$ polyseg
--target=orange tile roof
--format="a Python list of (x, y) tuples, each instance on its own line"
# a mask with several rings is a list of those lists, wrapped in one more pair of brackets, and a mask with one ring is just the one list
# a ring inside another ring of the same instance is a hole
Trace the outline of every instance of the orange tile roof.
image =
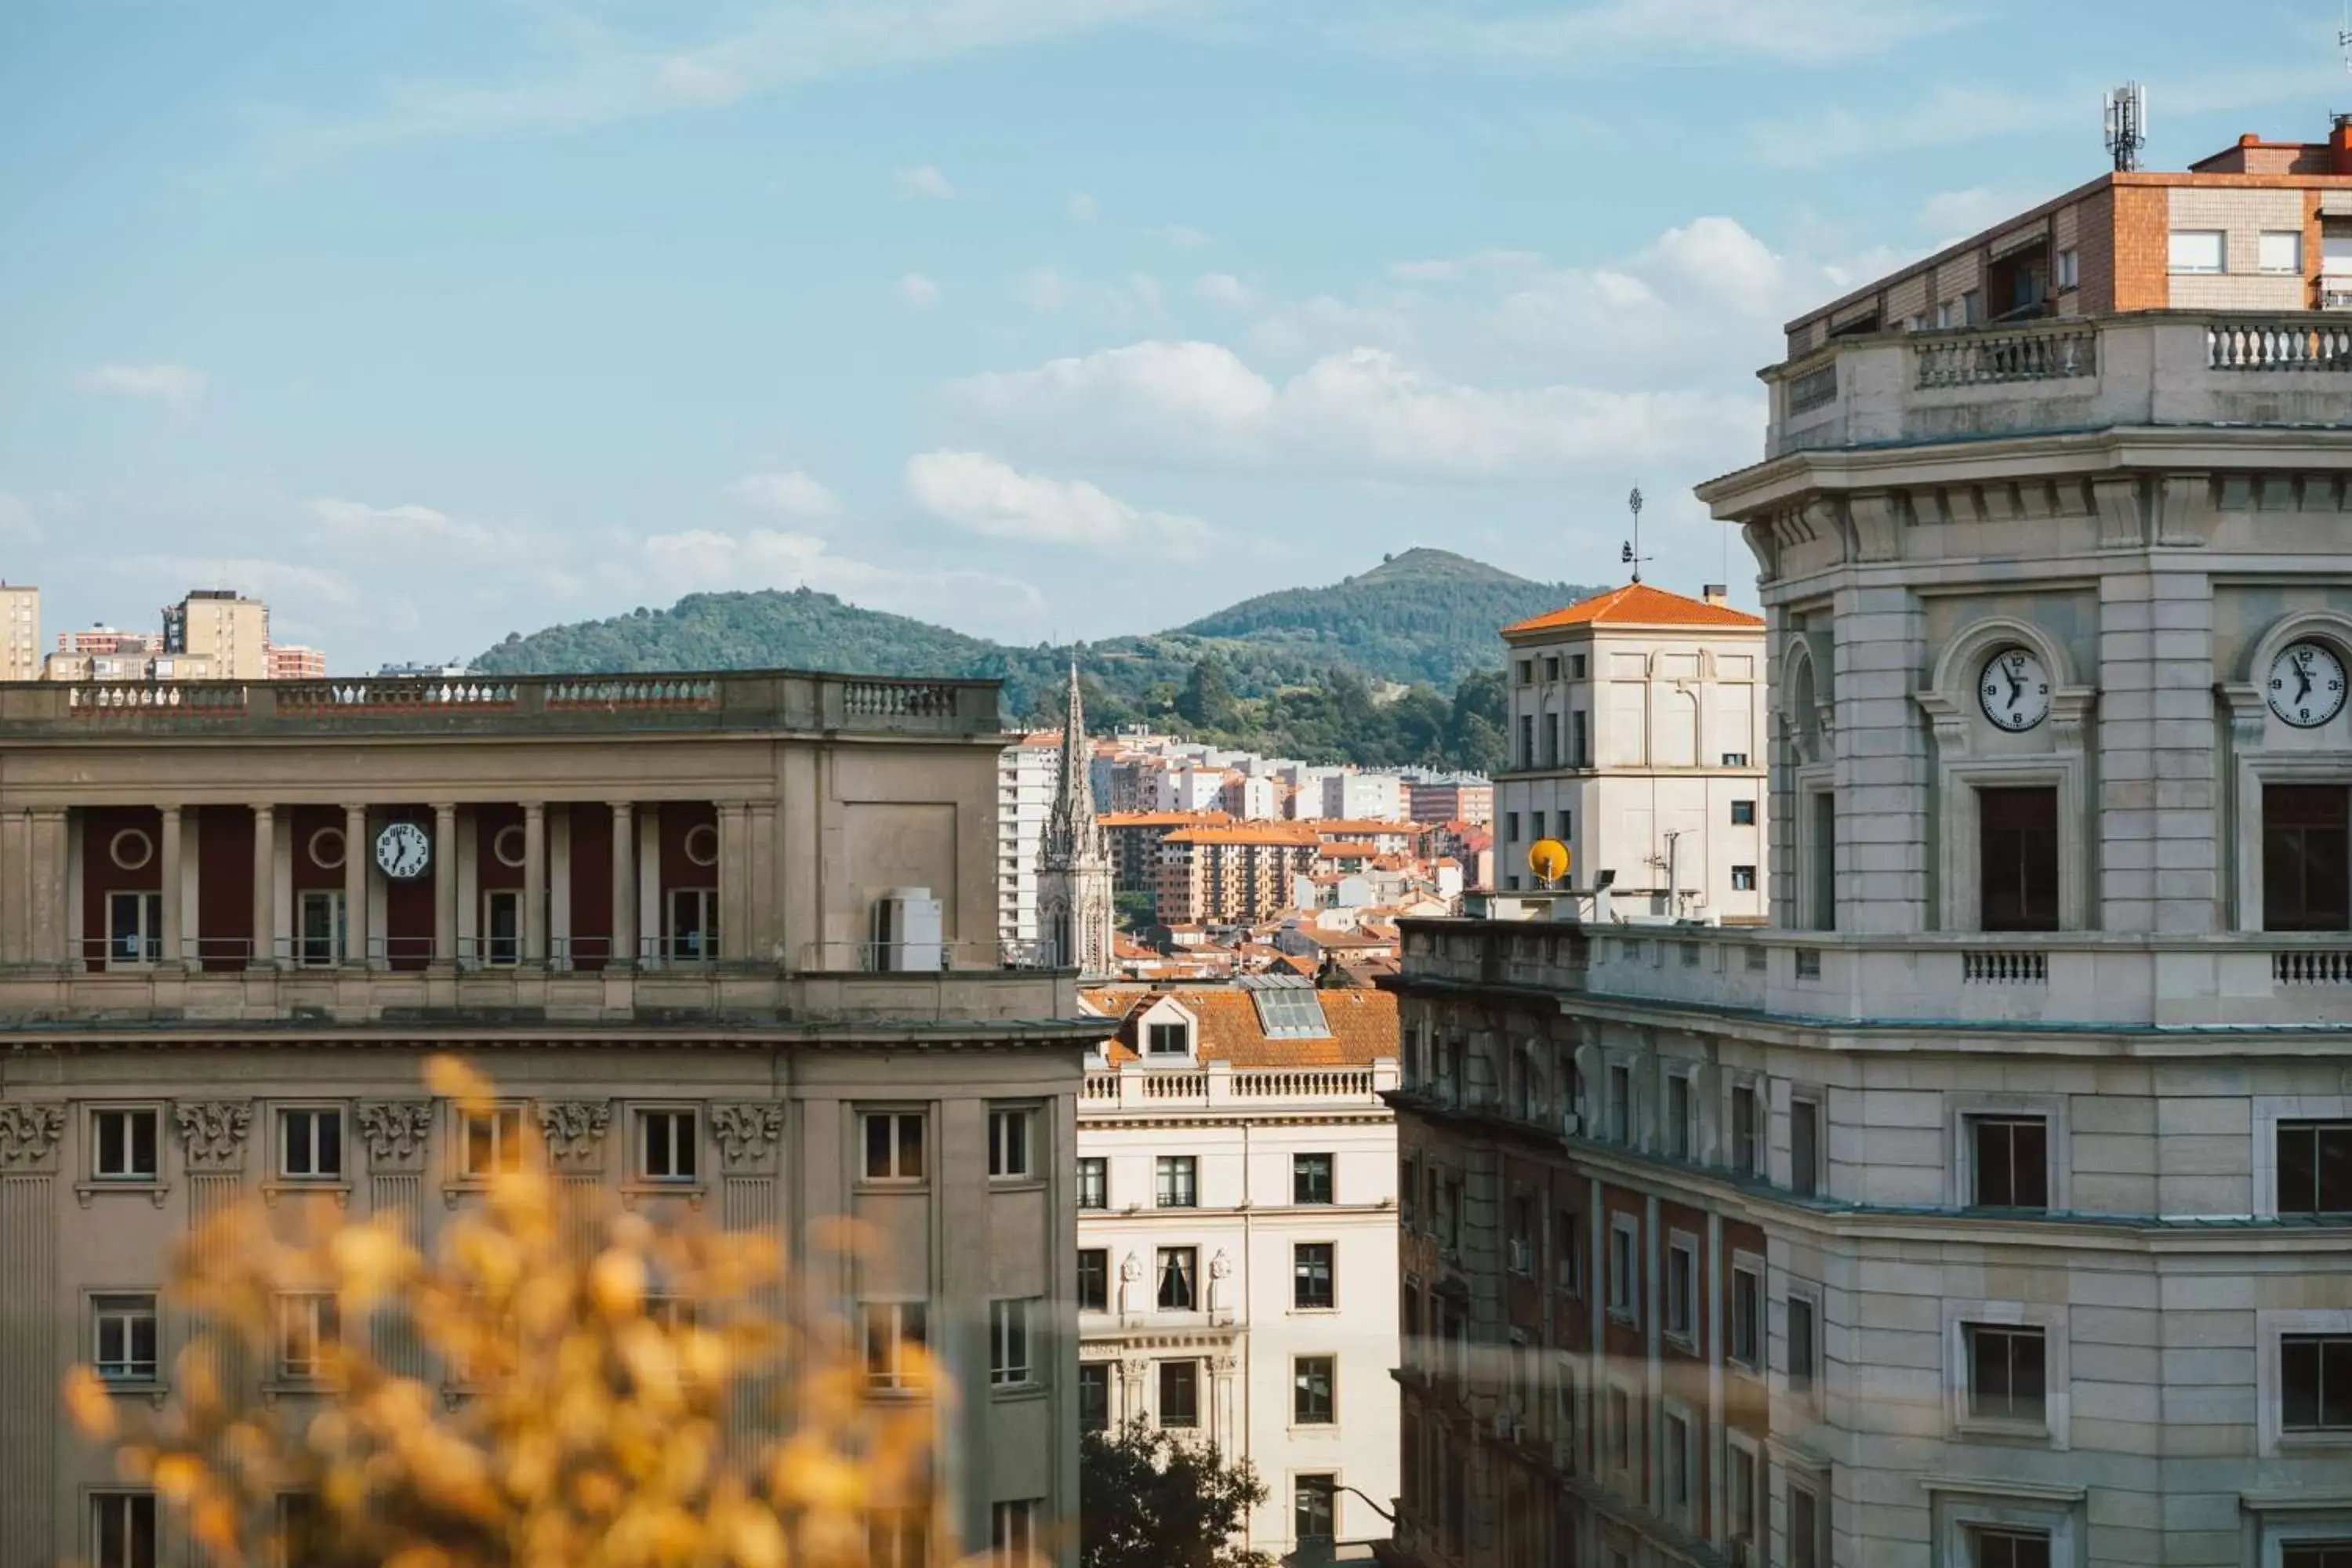
[(1162, 842), (1166, 844), (1257, 846), (1305, 848), (1312, 847), (1316, 841), (1311, 834), (1302, 835), (1293, 827), (1282, 824), (1250, 826), (1198, 826), (1181, 829), (1166, 836)]
[(1199, 1019), (1199, 1051), (1202, 1061), (1224, 1060), (1240, 1068), (1328, 1066), (1370, 1066), (1376, 1058), (1400, 1056), (1400, 1026), (1395, 994), (1389, 992), (1347, 990), (1317, 992), (1331, 1033), (1327, 1037), (1268, 1037), (1259, 1025), (1256, 1009), (1245, 990), (1224, 986), (1146, 986), (1116, 984), (1081, 988), (1094, 1008), (1119, 1021), (1107, 1054), (1113, 1063), (1137, 1058), (1135, 1030), (1142, 1008), (1163, 994), (1172, 995)]
[(1214, 826), (1231, 824), (1234, 819), (1228, 814), (1220, 812), (1130, 812), (1098, 814), (1097, 822), (1106, 828), (1127, 826)]
[(1502, 628), (1505, 635), (1586, 625), (1761, 628), (1767, 623), (1759, 616), (1635, 582), (1575, 604)]

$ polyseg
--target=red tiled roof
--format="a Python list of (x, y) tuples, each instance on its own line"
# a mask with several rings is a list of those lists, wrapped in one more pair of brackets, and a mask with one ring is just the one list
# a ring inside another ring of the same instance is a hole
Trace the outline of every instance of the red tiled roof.
[(1400, 1056), (1399, 1015), (1392, 992), (1348, 990), (1317, 992), (1331, 1033), (1324, 1037), (1268, 1037), (1258, 1024), (1256, 1009), (1245, 990), (1230, 987), (1107, 985), (1082, 987), (1082, 993), (1099, 1012), (1120, 1020), (1107, 1054), (1113, 1063), (1137, 1058), (1134, 1032), (1142, 1008), (1163, 994), (1172, 995), (1199, 1019), (1199, 1052), (1202, 1061), (1224, 1060), (1240, 1068), (1326, 1066), (1370, 1066), (1376, 1058)]
[(1760, 616), (1635, 582), (1570, 605), (1503, 627), (1504, 635), (1585, 625), (1738, 627), (1761, 628), (1766, 624)]
[(1106, 828), (1128, 826), (1208, 826), (1227, 825), (1234, 820), (1230, 815), (1221, 812), (1139, 812), (1098, 814), (1097, 822)]

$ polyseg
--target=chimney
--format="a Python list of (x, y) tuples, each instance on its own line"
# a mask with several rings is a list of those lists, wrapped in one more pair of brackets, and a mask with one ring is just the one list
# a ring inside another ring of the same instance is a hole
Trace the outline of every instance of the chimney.
[(1709, 584), (1703, 586), (1702, 595), (1704, 601), (1710, 605), (1722, 606), (1727, 605), (1727, 590), (1726, 584)]
[(2352, 174), (2352, 113), (2335, 114), (2329, 141), (2330, 157), (2329, 173), (2339, 175)]

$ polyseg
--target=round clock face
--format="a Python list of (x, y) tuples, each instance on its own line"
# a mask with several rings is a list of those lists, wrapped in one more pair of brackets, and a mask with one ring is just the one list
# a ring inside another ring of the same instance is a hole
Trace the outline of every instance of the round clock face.
[(1996, 653), (1985, 665), (1979, 682), (1980, 705), (1989, 721), (2004, 731), (2020, 732), (2032, 729), (2047, 717), (2052, 699), (2049, 675), (2036, 655), (2025, 648), (2011, 647)]
[(2343, 709), (2346, 699), (2346, 671), (2342, 660), (2329, 648), (2315, 642), (2297, 642), (2280, 651), (2272, 664), (2267, 681), (2267, 700), (2272, 710), (2288, 724), (2300, 728), (2315, 728), (2333, 719)]
[(411, 880), (424, 874), (431, 861), (431, 838), (425, 830), (416, 823), (402, 821), (386, 825), (378, 835), (374, 847), (375, 860), (386, 876), (396, 880)]

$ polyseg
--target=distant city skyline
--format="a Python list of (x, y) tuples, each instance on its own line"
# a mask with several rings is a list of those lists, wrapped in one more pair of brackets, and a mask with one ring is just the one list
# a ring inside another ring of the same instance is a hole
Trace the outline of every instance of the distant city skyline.
[[(2095, 97), (2126, 77), (2151, 84), (2150, 167), (2179, 167), (2251, 132), (2299, 136), (2347, 99), (2332, 5), (2257, 0), (2219, 17), (2179, 4), (2042, 10), (1928, 0), (1604, 0), (1571, 6), (1366, 5), (1264, 11), (1197, 0), (890, 0), (866, 6), (420, 4), (393, 12), (119, 9), (37, 0), (0, 15), (0, 126), (28, 153), (0, 171), (19, 244), (0, 254), (0, 574), (45, 586), (52, 628), (123, 619), (197, 583), (267, 597), (280, 637), (331, 648), (339, 668), (477, 653), (509, 632), (666, 604), (690, 590), (801, 585), (1016, 643), (1175, 624), (1273, 584), (1325, 584), (1412, 544), (1444, 545), (1544, 581), (1613, 577), (1627, 489), (1642, 485), (1651, 579), (1685, 592), (1724, 578), (1752, 606), (1752, 567), (1686, 492), (1752, 455), (1764, 403), (1748, 371), (1779, 357), (1781, 321), (1864, 278), (2101, 171)], [(1152, 616), (1102, 582), (1149, 572)]]

